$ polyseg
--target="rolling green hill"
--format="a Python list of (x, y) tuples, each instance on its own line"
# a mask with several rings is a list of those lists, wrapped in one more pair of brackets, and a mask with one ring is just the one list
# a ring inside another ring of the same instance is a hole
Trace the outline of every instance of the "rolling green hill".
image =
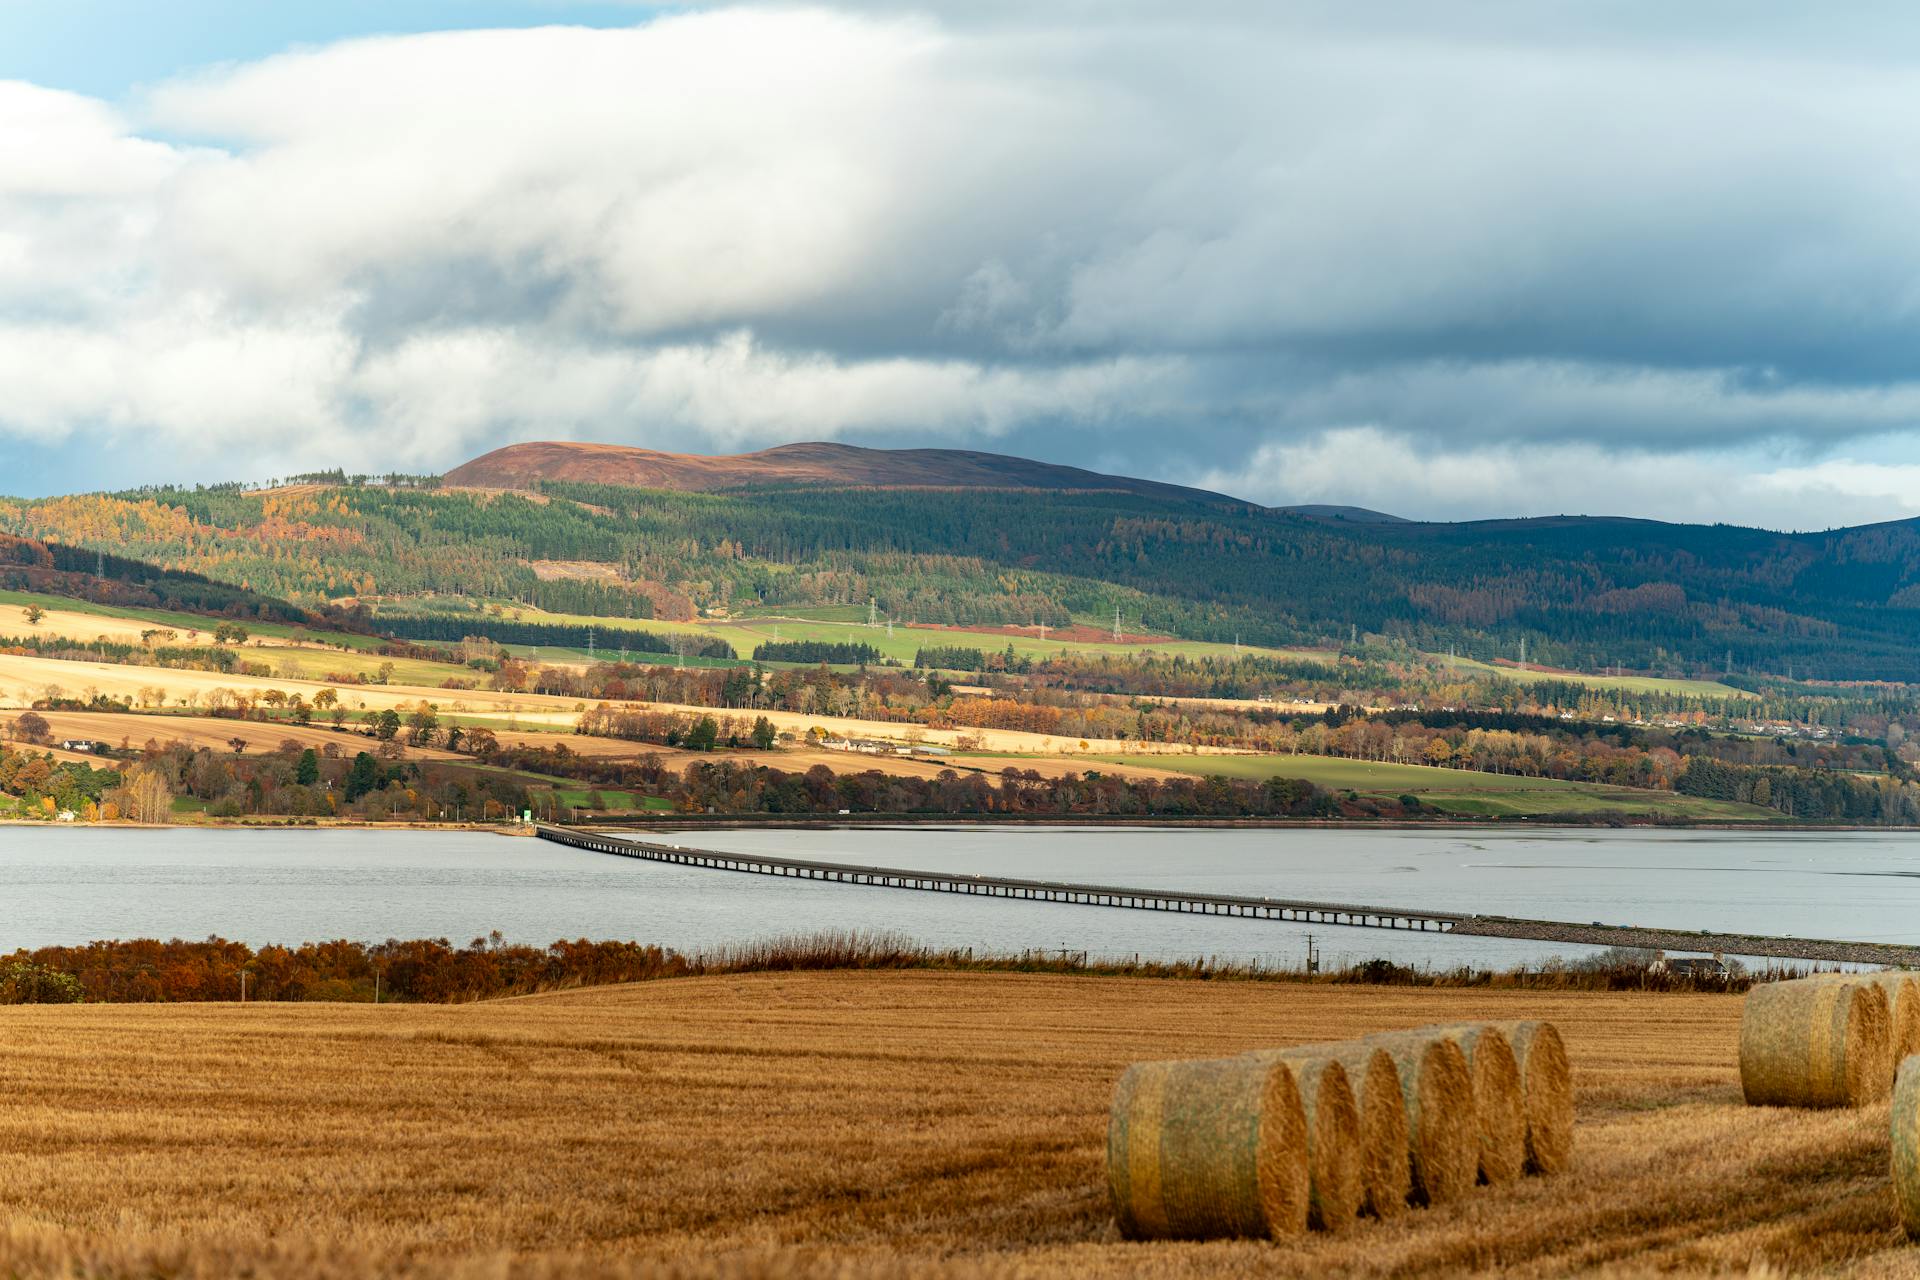
[[(573, 618), (732, 624), (740, 641), (763, 629), (758, 615), (808, 615), (789, 638), (831, 631), (825, 609), (930, 627), (1083, 626), (1086, 644), (1119, 613), (1125, 631), (1199, 644), (1280, 649), (1351, 647), (1356, 640), (1481, 663), (1520, 656), (1564, 670), (1713, 682), (1731, 669), (1834, 680), (1920, 680), (1920, 521), (1802, 535), (1592, 517), (1434, 525), (1275, 509), (1165, 485), (1081, 489), (1003, 460), (983, 487), (953, 487), (950, 470), (913, 485), (910, 458), (856, 451), (885, 487), (810, 471), (804, 484), (748, 473), (735, 488), (645, 489), (486, 472), (494, 488), (395, 487), (324, 480), (255, 493), (232, 486), (0, 502), (0, 532), (73, 547), (72, 555), (123, 554), (234, 593), (232, 600), (279, 599), (302, 611), (369, 604), (377, 615), (474, 614), (473, 602), (493, 602), (495, 620), (512, 607)], [(522, 643), (578, 644), (564, 637), (528, 636)], [(1036, 630), (1016, 643), (1045, 645)]]

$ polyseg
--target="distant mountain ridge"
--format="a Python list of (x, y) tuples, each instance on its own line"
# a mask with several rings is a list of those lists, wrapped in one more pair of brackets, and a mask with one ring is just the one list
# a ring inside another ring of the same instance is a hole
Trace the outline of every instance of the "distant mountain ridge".
[[(578, 442), (547, 441), (508, 445), (454, 468), (442, 480), (453, 487), (529, 489), (546, 480), (697, 492), (800, 486), (1120, 492), (1171, 499), (1256, 507), (1260, 505), (1217, 492), (985, 452), (950, 449), (875, 449), (830, 442), (796, 443), (740, 455), (677, 454), (638, 447)], [(1359, 508), (1322, 506), (1284, 509), (1301, 514), (1369, 522), (1399, 519)]]
[(1199, 490), (980, 453), (806, 445), (717, 460), (594, 445), (538, 444), (505, 449), (452, 472), (448, 484), (316, 483), (277, 493), (208, 486), (0, 504), (0, 532), (53, 545), (19, 573), (82, 572), (122, 555), (219, 583), (232, 594), (202, 607), (258, 609), (257, 592), (318, 612), (330, 601), (464, 598), (582, 616), (686, 618), (699, 612), (862, 607), (918, 623), (1065, 626), (1088, 620), (1186, 639), (1345, 648), (1383, 641), (1412, 650), (1531, 662), (1568, 670), (1623, 669), (1700, 677), (1757, 672), (1816, 679), (1920, 680), (1920, 520), (1803, 534), (1584, 515), (1454, 523), (1402, 521), (1350, 509), (1274, 509)]

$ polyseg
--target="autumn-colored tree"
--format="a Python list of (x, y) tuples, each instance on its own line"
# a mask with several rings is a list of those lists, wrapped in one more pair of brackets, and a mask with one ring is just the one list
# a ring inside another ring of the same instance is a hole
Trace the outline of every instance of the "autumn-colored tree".
[(109, 794), (108, 802), (130, 821), (150, 823), (166, 823), (171, 821), (173, 794), (164, 774), (158, 769), (143, 763), (134, 765), (124, 773), (122, 785)]
[(406, 719), (412, 741), (417, 745), (431, 745), (435, 738), (438, 728), (437, 708), (433, 703), (421, 702), (411, 710)]

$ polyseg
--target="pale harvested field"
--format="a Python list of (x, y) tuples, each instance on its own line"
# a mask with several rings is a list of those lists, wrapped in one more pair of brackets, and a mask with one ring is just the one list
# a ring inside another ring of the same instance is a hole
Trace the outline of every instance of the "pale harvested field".
[[(147, 688), (162, 688), (173, 705), (188, 697), (203, 701), (219, 689), (257, 693), (275, 690), (311, 697), (322, 688), (335, 687), (344, 705), (354, 710), (382, 710), (425, 700), (436, 704), (444, 714), (502, 718), (519, 723), (571, 727), (587, 704), (579, 700), (536, 695), (398, 685), (328, 685), (316, 681), (115, 665), (0, 654), (0, 708), (24, 708), (53, 688), (68, 696), (90, 697), (94, 692), (136, 701)], [(1107, 739), (1090, 740), (1084, 753), (1077, 738), (1009, 730), (959, 730), (925, 729), (894, 723), (779, 711), (717, 712), (711, 708), (662, 703), (632, 703), (620, 705), (697, 715), (765, 716), (781, 731), (802, 734), (816, 726), (834, 735), (904, 741), (911, 735), (929, 744), (952, 747), (966, 739), (984, 751), (1069, 756), (1100, 752), (1140, 754), (1235, 754), (1216, 748), (1190, 748)]]
[[(237, 737), (247, 740), (247, 755), (272, 753), (286, 739), (320, 751), (331, 745), (347, 756), (374, 749), (377, 741), (352, 731), (336, 732), (327, 727), (189, 716), (143, 716), (109, 713), (43, 712), (55, 739), (81, 738), (106, 742), (118, 748), (123, 742), (137, 750), (151, 740), (163, 744), (174, 741), (222, 752), (231, 751), (230, 741)], [(405, 758), (443, 760), (466, 758), (438, 748), (402, 747)], [(0, 728), (11, 718), (0, 712)]]
[[(44, 755), (49, 757), (56, 763), (83, 763), (98, 768), (116, 768), (115, 762), (103, 759), (90, 753), (69, 751), (53, 746), (39, 746), (8, 741), (3, 744), (12, 749), (19, 750), (35, 756)], [(4, 736), (4, 723), (0, 721), (0, 737)]]
[(261, 693), (271, 690), (303, 694), (308, 700), (322, 688), (334, 688), (345, 706), (353, 710), (381, 710), (425, 700), (437, 704), (443, 712), (520, 717), (524, 721), (572, 725), (577, 718), (578, 700), (488, 691), (457, 690), (401, 685), (330, 685), (316, 681), (118, 665), (0, 654), (0, 708), (27, 706), (52, 686), (70, 697), (96, 692), (134, 700), (144, 688), (162, 688), (173, 703), (189, 695), (203, 700), (217, 689)]
[[(84, 642), (102, 638), (117, 643), (141, 644), (141, 633), (155, 628), (156, 624), (135, 619), (103, 616), (69, 610), (47, 609), (38, 625), (28, 623), (24, 606), (0, 603), (0, 637), (55, 637)], [(208, 634), (217, 623), (210, 620), (207, 628)], [(181, 640), (185, 642), (186, 632), (180, 631)]]
[(961, 745), (963, 739), (974, 743), (973, 750), (1067, 756), (1096, 753), (1163, 754), (1245, 754), (1224, 748), (1183, 746), (1118, 739), (1080, 739), (1062, 735), (995, 729), (941, 729), (886, 722), (773, 710), (717, 712), (710, 708), (655, 703), (642, 705), (660, 710), (702, 714), (729, 714), (750, 720), (763, 714), (780, 731), (799, 734), (816, 726), (836, 736), (905, 742), (915, 740), (946, 748)]
[[(1900, 1237), (1888, 1180), (1888, 1109), (1806, 1114), (1743, 1107), (1735, 1067), (1739, 997), (1448, 991), (978, 974), (836, 973), (689, 979), (464, 1007), (234, 1006), (7, 1008), (0, 1019), (0, 1274), (365, 1275), (1086, 1276), (1376, 1276), (1732, 1273), (1912, 1277), (1920, 1255)], [(1575, 1168), (1561, 1177), (1479, 1192), (1465, 1203), (1287, 1243), (1125, 1244), (1112, 1233), (1103, 1184), (1105, 1105), (1121, 1068), (1138, 1058), (1213, 1055), (1438, 1021), (1545, 1015), (1563, 1027), (1578, 1072), (1579, 1130)]]
[(1091, 770), (1123, 778), (1162, 780), (1186, 775), (1167, 770), (1063, 757), (1002, 757), (970, 755), (950, 757), (904, 757), (890, 754), (870, 755), (817, 748), (779, 748), (767, 751), (740, 750), (711, 753), (677, 750), (650, 744), (588, 736), (502, 730), (495, 737), (504, 746), (548, 747), (562, 744), (575, 753), (598, 759), (637, 760), (642, 756), (655, 755), (668, 770), (678, 773), (690, 764), (724, 762), (759, 765), (798, 773), (822, 764), (836, 773), (855, 773), (873, 770), (892, 776), (932, 778), (949, 769), (959, 772), (982, 770), (996, 778), (1005, 768), (1031, 769), (1044, 777), (1057, 777)]
[[(1170, 771), (1065, 758), (961, 757), (949, 761), (925, 757), (873, 756), (814, 748), (704, 753), (666, 749), (647, 744), (564, 733), (499, 730), (496, 736), (501, 745), (539, 747), (561, 745), (585, 757), (633, 761), (651, 753), (676, 774), (692, 763), (725, 761), (802, 772), (822, 764), (838, 774), (877, 770), (891, 776), (934, 778), (947, 768), (984, 770), (995, 778), (1005, 768), (1031, 769), (1048, 778), (1090, 769), (1123, 777), (1164, 779), (1179, 776)], [(331, 745), (347, 756), (375, 747), (374, 740), (351, 729), (337, 733), (329, 726), (225, 719), (212, 717), (81, 712), (43, 712), (55, 741), (72, 738), (94, 740), (140, 749), (150, 740), (162, 744), (175, 741), (220, 752), (230, 751), (233, 737), (246, 739), (248, 755), (274, 752), (285, 739), (320, 751)], [(472, 757), (438, 748), (402, 747), (403, 759), (472, 762)], [(103, 763), (94, 757), (54, 750), (57, 759)], [(14, 715), (0, 711), (0, 741)]]
[[(175, 640), (159, 642), (186, 645), (211, 645), (214, 631), (224, 620), (206, 617), (199, 627), (173, 626), (133, 617), (111, 616), (58, 608), (46, 609), (38, 626), (28, 623), (24, 606), (0, 602), (0, 637), (54, 637), (83, 642), (99, 639), (138, 646), (143, 643), (143, 633), (152, 630), (172, 630)], [(313, 648), (316, 653), (338, 653), (325, 647), (301, 645), (298, 641), (275, 636), (253, 636), (241, 652), (254, 648)]]

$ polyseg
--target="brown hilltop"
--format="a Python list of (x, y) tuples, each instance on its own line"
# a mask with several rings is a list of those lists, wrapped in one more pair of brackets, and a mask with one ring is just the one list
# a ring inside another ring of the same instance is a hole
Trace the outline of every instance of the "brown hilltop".
[(709, 491), (766, 486), (799, 486), (1072, 490), (1122, 492), (1216, 502), (1237, 501), (1214, 493), (982, 452), (942, 449), (880, 450), (826, 442), (790, 444), (754, 453), (725, 456), (677, 454), (627, 446), (565, 442), (536, 442), (506, 446), (456, 468), (443, 478), (449, 486), (526, 489), (545, 479), (688, 491)]

